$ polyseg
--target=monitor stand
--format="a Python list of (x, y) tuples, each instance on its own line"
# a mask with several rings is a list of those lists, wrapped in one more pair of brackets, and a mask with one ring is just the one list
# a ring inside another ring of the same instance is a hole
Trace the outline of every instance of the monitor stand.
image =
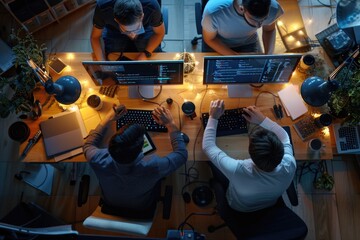
[(252, 89), (252, 87), (251, 86), (247, 84), (243, 84), (239, 85), (240, 84), (237, 84), (233, 85), (227, 85), (228, 93), (228, 97), (231, 98), (249, 98), (253, 96)]
[(155, 97), (154, 92), (154, 87), (153, 85), (139, 86), (135, 85), (137, 86), (129, 86), (128, 89), (128, 97), (131, 98), (139, 98), (150, 99)]

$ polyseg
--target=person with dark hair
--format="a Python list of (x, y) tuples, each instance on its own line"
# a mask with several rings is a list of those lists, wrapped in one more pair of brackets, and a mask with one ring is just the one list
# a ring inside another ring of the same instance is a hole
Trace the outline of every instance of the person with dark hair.
[(241, 53), (251, 52), (262, 53), (262, 49), (257, 32), (258, 28), (262, 28), (262, 33), (263, 49), (265, 54), (271, 54), (274, 52), (276, 36), (275, 21), (283, 14), (283, 10), (276, 0), (209, 0), (204, 9), (202, 21), (202, 31), (203, 39), (206, 44), (205, 51), (215, 51), (223, 55), (235, 55)]
[[(165, 28), (160, 6), (157, 0), (98, 0), (96, 6), (93, 18), (93, 26), (90, 39), (92, 48), (95, 54), (96, 60), (107, 60), (108, 54), (112, 52), (140, 52), (136, 60), (144, 60), (151, 57), (152, 52), (161, 52), (161, 43), (165, 34)], [(103, 39), (104, 51), (101, 42), (101, 37)]]
[(249, 145), (248, 149), (250, 158), (242, 160), (232, 158), (215, 145), (218, 120), (224, 112), (225, 106), (223, 100), (215, 100), (210, 103), (210, 116), (204, 133), (203, 144), (203, 150), (210, 160), (214, 176), (218, 181), (222, 183), (225, 189), (227, 189), (226, 196), (229, 206), (233, 209), (240, 212), (251, 212), (259, 210), (275, 205), (278, 199), (286, 190), (293, 179), (296, 169), (296, 163), (289, 137), (286, 131), (279, 125), (263, 115), (257, 107), (251, 106), (244, 108), (245, 114), (243, 115), (246, 120), (254, 126), (249, 132)]
[(161, 179), (169, 175), (185, 163), (188, 156), (186, 145), (180, 132), (176, 125), (169, 109), (162, 107), (155, 108), (153, 112), (153, 117), (156, 122), (167, 127), (173, 151), (167, 155), (163, 157), (153, 154), (144, 156), (142, 152), (145, 130), (143, 126), (136, 124), (126, 125), (119, 129), (110, 139), (108, 143), (105, 142), (105, 137), (117, 119), (121, 118), (127, 111), (125, 106), (120, 105), (115, 107), (115, 111), (111, 110), (96, 128), (89, 133), (84, 146), (84, 152), (87, 160), (97, 176), (102, 192), (102, 197), (105, 205), (115, 209), (125, 209), (129, 212), (139, 212), (142, 214), (146, 210), (152, 207), (156, 201), (157, 193), (156, 186)]

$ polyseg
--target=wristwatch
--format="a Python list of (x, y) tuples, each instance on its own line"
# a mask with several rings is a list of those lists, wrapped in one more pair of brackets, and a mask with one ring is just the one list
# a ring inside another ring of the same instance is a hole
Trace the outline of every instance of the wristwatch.
[(145, 57), (150, 58), (152, 55), (152, 53), (146, 50), (143, 50), (143, 53), (147, 56)]

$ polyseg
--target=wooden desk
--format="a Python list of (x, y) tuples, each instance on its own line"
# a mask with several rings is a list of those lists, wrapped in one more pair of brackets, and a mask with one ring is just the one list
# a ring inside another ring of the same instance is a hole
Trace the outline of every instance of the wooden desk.
[[(320, 152), (316, 154), (309, 152), (307, 141), (303, 142), (299, 137), (292, 126), (295, 123), (287, 116), (280, 120), (276, 120), (272, 110), (274, 103), (274, 98), (271, 94), (263, 93), (259, 95), (260, 92), (268, 91), (277, 94), (278, 91), (285, 87), (285, 84), (269, 84), (257, 89), (253, 89), (253, 97), (249, 98), (228, 98), (227, 93), (227, 89), (222, 86), (212, 85), (207, 88), (202, 83), (202, 76), (203, 56), (208, 55), (215, 55), (210, 53), (196, 53), (195, 58), (199, 63), (193, 73), (184, 76), (184, 84), (175, 86), (164, 86), (160, 95), (154, 101), (168, 107), (171, 111), (177, 123), (181, 122), (182, 131), (189, 136), (190, 141), (187, 147), (189, 154), (189, 161), (194, 160), (199, 161), (208, 160), (201, 150), (203, 131), (204, 131), (200, 120), (201, 112), (208, 112), (210, 101), (217, 99), (224, 99), (226, 108), (244, 107), (255, 104), (256, 97), (258, 96), (257, 105), (263, 112), (267, 116), (278, 123), (283, 126), (290, 126), (295, 153), (296, 160), (319, 160), (332, 159), (333, 155), (330, 135), (319, 134), (318, 137), (322, 139), (324, 146)], [(56, 55), (71, 67), (61, 75), (71, 75), (79, 79), (83, 86), (83, 91), (82, 95), (77, 103), (80, 107), (86, 107), (86, 97), (91, 94), (91, 88), (97, 89), (83, 67), (81, 62), (87, 60), (92, 60), (91, 53), (69, 53), (59, 54)], [(104, 106), (99, 112), (100, 116), (103, 116), (110, 110), (113, 103), (120, 103), (125, 104), (127, 108), (154, 109), (155, 104), (138, 99), (128, 99), (127, 86), (120, 86), (118, 89), (117, 98), (111, 98), (103, 96)], [(241, 159), (249, 157), (247, 152), (248, 144), (248, 136), (245, 134), (217, 138), (217, 144), (232, 157)], [(55, 161), (52, 159), (47, 159), (44, 150), (43, 140), (41, 139), (30, 151), (23, 162), (45, 162), (50, 163)], [(163, 155), (168, 153), (172, 150), (167, 133), (155, 133), (151, 132), (150, 134), (157, 148), (156, 154)], [(33, 136), (39, 127), (39, 123), (54, 114), (61, 111), (61, 109), (56, 102), (49, 109), (45, 106), (43, 114), (39, 120), (28, 122), (31, 130), (30, 136)], [(181, 110), (181, 106), (184, 101), (191, 101), (195, 103), (197, 116), (192, 120), (184, 115)], [(174, 59), (176, 54), (174, 53), (154, 53), (152, 59)], [(300, 85), (305, 76), (295, 71), (291, 80), (291, 84)], [(85, 161), (84, 155), (80, 154), (64, 161), (70, 162), (81, 162)], [(165, 101), (170, 96), (175, 102), (171, 105), (167, 105)], [(21, 154), (27, 143), (27, 141), (21, 145), (19, 154)], [(317, 111), (320, 109), (310, 109), (310, 111)], [(279, 103), (279, 99), (275, 100)]]

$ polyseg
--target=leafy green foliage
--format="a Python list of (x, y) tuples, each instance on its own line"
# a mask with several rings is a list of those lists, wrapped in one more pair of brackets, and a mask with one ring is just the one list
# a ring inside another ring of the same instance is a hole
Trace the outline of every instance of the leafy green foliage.
[[(29, 33), (25, 33), (20, 29), (16, 34), (12, 33), (11, 38), (15, 40), (16, 44), (12, 49), (15, 54), (15, 59), (14, 63), (16, 71), (16, 75), (6, 78), (0, 76), (0, 117), (7, 117), (12, 112), (29, 111), (31, 110), (32, 92), (35, 87), (38, 80), (31, 69), (28, 65), (27, 61), (30, 57), (37, 65), (41, 66), (43, 59), (43, 51), (46, 49), (44, 44), (39, 45), (32, 35)], [(13, 91), (13, 94), (9, 93)], [(6, 87), (10, 87), (10, 89)]]

